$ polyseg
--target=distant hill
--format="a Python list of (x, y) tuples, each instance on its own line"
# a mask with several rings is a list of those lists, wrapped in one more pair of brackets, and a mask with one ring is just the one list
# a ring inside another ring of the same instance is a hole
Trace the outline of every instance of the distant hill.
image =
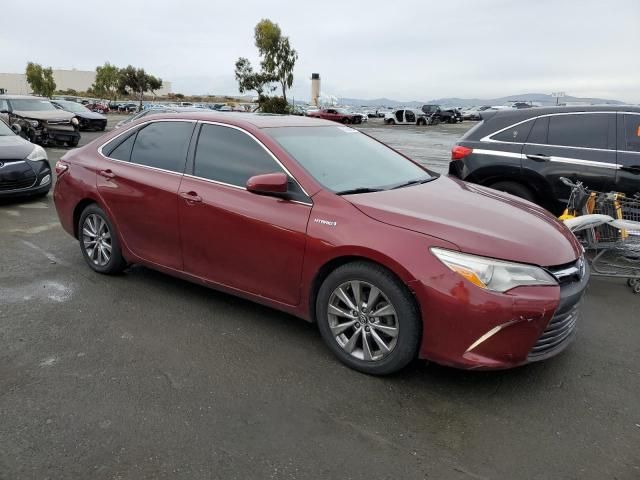
[[(455, 97), (434, 99), (426, 101), (414, 101), (404, 102), (386, 98), (368, 99), (339, 98), (339, 102), (344, 105), (357, 106), (368, 106), (372, 107), (381, 106), (392, 108), (403, 106), (410, 107), (419, 107), (425, 104), (435, 104), (451, 106), (495, 105), (502, 105), (510, 101), (518, 101), (535, 102), (544, 106), (556, 104), (556, 99), (550, 95), (538, 93), (526, 93), (490, 99), (470, 98), (459, 98)], [(567, 96), (560, 99), (561, 102), (576, 102), (588, 104), (625, 104), (617, 100), (594, 98), (588, 98)]]

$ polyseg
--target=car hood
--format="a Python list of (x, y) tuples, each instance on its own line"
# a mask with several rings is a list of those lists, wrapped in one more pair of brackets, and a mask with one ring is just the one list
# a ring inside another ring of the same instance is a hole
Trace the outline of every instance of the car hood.
[(38, 120), (69, 120), (75, 116), (74, 114), (64, 111), (60, 110), (42, 111), (20, 111), (16, 110), (12, 113), (21, 117), (26, 118)]
[(552, 215), (536, 205), (505, 193), (442, 176), (428, 183), (378, 192), (345, 196), (344, 198), (365, 214), (379, 221), (442, 239), (455, 244), (464, 252), (500, 259), (545, 266), (562, 265), (576, 260), (581, 253), (581, 247), (571, 232)]
[(17, 135), (8, 135), (4, 136), (0, 136), (0, 161), (5, 160), (21, 160), (28, 156), (32, 152), (34, 145), (30, 142)]
[(97, 120), (106, 120), (106, 117), (102, 114), (96, 112), (88, 111), (86, 112), (70, 112), (68, 113), (73, 113), (73, 115), (86, 119)]

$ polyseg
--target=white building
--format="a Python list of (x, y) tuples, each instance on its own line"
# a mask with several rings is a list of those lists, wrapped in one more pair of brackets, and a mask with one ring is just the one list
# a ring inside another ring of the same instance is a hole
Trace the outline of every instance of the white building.
[[(96, 71), (90, 71), (54, 69), (53, 74), (57, 90), (67, 90), (72, 89), (81, 92), (87, 91), (91, 87), (95, 80)], [(32, 93), (29, 85), (26, 80), (26, 75), (19, 73), (0, 73), (0, 89), (4, 89), (7, 94), (28, 94)], [(163, 81), (163, 85), (161, 89), (155, 92), (158, 95), (165, 95), (171, 92), (171, 82)]]

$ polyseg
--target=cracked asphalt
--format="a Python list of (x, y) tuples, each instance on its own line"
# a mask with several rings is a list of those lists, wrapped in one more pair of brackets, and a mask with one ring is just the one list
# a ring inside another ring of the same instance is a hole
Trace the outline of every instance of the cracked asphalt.
[[(95, 274), (84, 263), (77, 242), (60, 229), (50, 194), (46, 199), (0, 204), (0, 479), (502, 479), (639, 479), (640, 475), (640, 301), (620, 280), (592, 280), (575, 341), (563, 354), (545, 362), (502, 372), (463, 372), (417, 361), (399, 375), (383, 378), (365, 376), (340, 365), (325, 348), (314, 326), (279, 312), (137, 266), (114, 278)], [(385, 127), (375, 121), (361, 128), (408, 153), (436, 170), (445, 171), (449, 147), (469, 125), (425, 127)], [(48, 149), (53, 164), (65, 149)], [(82, 143), (99, 135), (85, 132)]]

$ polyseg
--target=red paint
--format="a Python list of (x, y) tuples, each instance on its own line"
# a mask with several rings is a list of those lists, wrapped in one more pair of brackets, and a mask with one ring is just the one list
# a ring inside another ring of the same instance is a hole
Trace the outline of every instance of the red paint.
[[(313, 320), (314, 278), (325, 264), (343, 257), (361, 257), (381, 264), (396, 274), (414, 294), (423, 316), (423, 337), (419, 356), (444, 364), (465, 368), (509, 368), (526, 362), (528, 353), (558, 307), (560, 287), (520, 287), (503, 294), (480, 289), (447, 268), (428, 249), (438, 247), (549, 267), (574, 261), (582, 251), (568, 230), (537, 206), (488, 189), (443, 177), (428, 183), (395, 190), (342, 197), (325, 190), (269, 137), (268, 127), (321, 124), (325, 122), (302, 118), (200, 113), (167, 114), (163, 117), (213, 121), (238, 126), (258, 138), (287, 168), (313, 200), (310, 205), (182, 175), (153, 170), (104, 158), (96, 149), (121, 130), (109, 133), (91, 144), (66, 154), (62, 161), (68, 168), (55, 185), (54, 199), (62, 226), (71, 234), (77, 236), (73, 213), (82, 202), (93, 201), (105, 209), (117, 228), (126, 259), (274, 307), (308, 320)], [(275, 188), (283, 181), (278, 174), (251, 178), (249, 188)], [(466, 349), (493, 327), (511, 324), (469, 353)], [(331, 226), (315, 219), (336, 222)]]

